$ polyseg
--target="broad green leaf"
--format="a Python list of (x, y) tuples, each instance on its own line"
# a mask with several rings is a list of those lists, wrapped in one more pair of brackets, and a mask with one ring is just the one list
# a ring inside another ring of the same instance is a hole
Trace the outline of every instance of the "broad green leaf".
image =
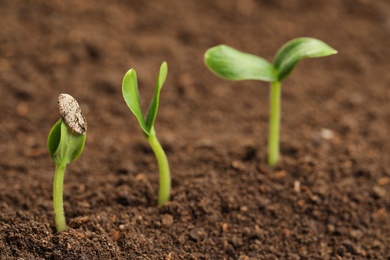
[(125, 75), (123, 79), (122, 86), (122, 94), (127, 105), (133, 114), (134, 114), (138, 121), (141, 128), (145, 135), (149, 136), (149, 130), (144, 120), (143, 115), (141, 110), (140, 101), (138, 86), (136, 73), (134, 69), (130, 69)]
[(49, 134), (48, 139), (48, 149), (51, 156), (53, 160), (56, 165), (66, 165), (75, 160), (80, 156), (84, 148), (86, 138), (86, 134), (79, 134), (69, 129), (61, 118), (53, 127)]
[(293, 69), (296, 64), (301, 60), (305, 58), (310, 58), (321, 57), (331, 55), (338, 52), (325, 43), (317, 39), (306, 37), (301, 38), (297, 38), (290, 41), (283, 45), (278, 51), (275, 56), (274, 65), (278, 73), (278, 81), (281, 81), (288, 76)]
[(160, 67), (160, 69), (154, 94), (153, 98), (149, 106), (148, 113), (147, 111), (146, 121), (145, 123), (149, 133), (152, 128), (157, 114), (159, 103), (160, 92), (166, 79), (168, 70), (166, 62), (163, 62)]
[(272, 64), (265, 60), (257, 56), (242, 52), (225, 45), (218, 45), (207, 50), (204, 57), (206, 66), (213, 72), (224, 79), (233, 80), (259, 80), (271, 82), (277, 80), (277, 78)]

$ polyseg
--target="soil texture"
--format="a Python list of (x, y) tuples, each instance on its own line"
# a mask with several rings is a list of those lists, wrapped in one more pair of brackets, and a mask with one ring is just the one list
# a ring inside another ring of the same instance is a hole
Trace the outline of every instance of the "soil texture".
[[(390, 63), (390, 2), (386, 0), (296, 0), (134, 1), (113, 0), (53, 1), (0, 0), (0, 259), (317, 259), (390, 259)], [(203, 64), (203, 54), (210, 47), (223, 44), (272, 60), (275, 52), (286, 41), (303, 35), (321, 39), (339, 51), (338, 55), (302, 61), (282, 86), (281, 158), (277, 168), (269, 168), (266, 163), (268, 127), (268, 84), (256, 81), (230, 82), (216, 77)], [(78, 100), (88, 122), (86, 147), (80, 158), (68, 166), (64, 183), (64, 201), (68, 229), (56, 234), (52, 206), (54, 166), (46, 147), (47, 134), (58, 119), (57, 98), (60, 93), (68, 93)], [(122, 98), (121, 85), (124, 73), (132, 67), (137, 71), (142, 107), (146, 110), (154, 89), (159, 66), (164, 59), (169, 64), (168, 78), (162, 91), (155, 129), (169, 159), (172, 176), (171, 201), (161, 207), (156, 207), (159, 179), (156, 160), (137, 123)]]

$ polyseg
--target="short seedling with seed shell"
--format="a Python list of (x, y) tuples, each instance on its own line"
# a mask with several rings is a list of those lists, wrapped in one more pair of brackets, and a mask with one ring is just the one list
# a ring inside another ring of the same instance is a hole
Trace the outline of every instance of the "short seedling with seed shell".
[(161, 206), (169, 200), (170, 192), (170, 171), (168, 161), (165, 153), (156, 136), (156, 133), (154, 128), (154, 124), (158, 109), (160, 93), (167, 76), (167, 63), (163, 62), (161, 65), (154, 94), (145, 118), (144, 118), (141, 110), (139, 94), (136, 71), (134, 69), (130, 69), (124, 76), (122, 84), (122, 93), (125, 101), (130, 110), (136, 117), (145, 137), (149, 143), (157, 159), (160, 176), (160, 184), (158, 200), (158, 205)]
[(66, 224), (63, 203), (63, 183), (66, 166), (71, 162), (77, 159), (81, 154), (83, 150), (86, 138), (87, 124), (86, 120), (82, 113), (78, 102), (71, 96), (67, 94), (60, 94), (58, 98), (58, 109), (61, 117), (52, 128), (48, 136), (47, 142), (49, 153), (55, 164), (55, 173), (53, 187), (53, 205), (55, 218), (56, 230), (59, 232), (66, 229)]
[(299, 61), (305, 58), (310, 58), (321, 57), (335, 54), (338, 52), (318, 39), (303, 37), (291, 40), (282, 46), (278, 51), (275, 56), (273, 65), (261, 57), (242, 52), (225, 45), (219, 45), (207, 50), (204, 57), (206, 66), (213, 72), (224, 79), (233, 80), (257, 80), (266, 81), (271, 83), (270, 98), (269, 137), (268, 144), (268, 164), (273, 167), (277, 164), (279, 156), (279, 136), (281, 92), (281, 83), (291, 72)]

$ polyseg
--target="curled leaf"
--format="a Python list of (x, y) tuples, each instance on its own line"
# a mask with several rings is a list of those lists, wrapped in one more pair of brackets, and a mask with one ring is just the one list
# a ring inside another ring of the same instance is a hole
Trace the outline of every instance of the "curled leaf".
[(306, 37), (301, 38), (297, 38), (290, 41), (283, 45), (278, 51), (275, 56), (274, 66), (277, 70), (278, 76), (277, 80), (281, 81), (288, 76), (295, 66), (299, 61), (305, 58), (310, 58), (321, 57), (331, 55), (338, 52), (325, 43), (317, 39)]
[(166, 79), (168, 71), (167, 63), (163, 62), (160, 67), (159, 76), (158, 74), (157, 82), (153, 98), (149, 106), (149, 107), (146, 118), (146, 125), (149, 131), (152, 129), (157, 113), (159, 104), (160, 92)]
[(158, 109), (160, 93), (167, 76), (167, 63), (163, 62), (160, 67), (160, 69), (154, 94), (152, 99), (145, 120), (141, 110), (139, 93), (137, 79), (136, 71), (134, 69), (130, 69), (125, 75), (123, 79), (122, 86), (122, 94), (127, 105), (131, 111), (136, 117), (143, 132), (147, 137), (150, 136), (157, 113)]
[(53, 157), (55, 152), (56, 151), (60, 141), (61, 137), (61, 129), (62, 119), (59, 119), (52, 128), (48, 136), (48, 138), (47, 143), (50, 156)]
[(58, 120), (49, 133), (47, 142), (49, 153), (56, 165), (65, 165), (77, 159), (81, 154), (84, 148), (86, 138), (86, 134), (81, 135), (73, 131), (65, 124), (62, 118)]
[(122, 94), (125, 101), (127, 105), (131, 111), (135, 116), (137, 119), (142, 130), (146, 136), (149, 136), (149, 131), (145, 123), (142, 112), (140, 104), (140, 100), (138, 87), (136, 71), (134, 69), (130, 69), (125, 75), (122, 82)]

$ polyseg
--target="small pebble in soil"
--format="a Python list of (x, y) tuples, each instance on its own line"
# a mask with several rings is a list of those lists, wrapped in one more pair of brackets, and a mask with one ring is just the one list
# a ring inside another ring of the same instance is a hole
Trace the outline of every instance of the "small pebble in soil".
[(73, 228), (77, 228), (79, 227), (90, 220), (91, 219), (87, 216), (80, 216), (82, 217), (77, 217), (70, 220), (69, 226)]
[(283, 232), (284, 237), (288, 238), (289, 236), (290, 238), (291, 232), (289, 229), (285, 228), (284, 227)]
[(358, 240), (362, 238), (363, 236), (363, 232), (360, 230), (351, 230), (350, 232), (350, 236), (355, 239)]
[(281, 171), (276, 171), (272, 173), (271, 174), (270, 178), (273, 179), (277, 180), (278, 179), (282, 179), (286, 177), (287, 173), (285, 170), (279, 170)]
[(114, 229), (113, 228), (110, 232), (111, 237), (114, 241), (118, 241), (120, 237), (120, 232)]
[(209, 149), (214, 147), (214, 144), (212, 140), (208, 139), (199, 139), (201, 140), (197, 140), (194, 145), (196, 149), (197, 148), (207, 148)]
[(351, 241), (347, 240), (343, 242), (343, 245), (347, 251), (348, 252), (352, 253), (353, 254), (358, 254), (358, 251), (356, 247)]
[(227, 223), (223, 223), (221, 227), (222, 231), (225, 232), (228, 230), (228, 224)]
[(300, 190), (301, 185), (300, 181), (296, 180), (295, 182), (294, 180), (294, 190), (296, 193), (300, 193), (301, 188)]
[(246, 206), (241, 206), (240, 209), (241, 212), (247, 212), (248, 211), (248, 207)]
[(383, 198), (385, 197), (387, 193), (385, 189), (378, 186), (374, 186), (373, 189), (373, 194), (374, 198)]
[(244, 171), (246, 168), (245, 164), (241, 161), (237, 160), (234, 160), (231, 164), (234, 169)]
[(191, 239), (195, 240), (196, 242), (203, 241), (207, 236), (207, 235), (206, 231), (202, 228), (196, 228), (192, 230), (189, 235)]
[(26, 117), (27, 116), (29, 112), (29, 108), (26, 102), (21, 102), (17, 104), (16, 109), (18, 115), (22, 117)]
[(384, 219), (384, 218), (387, 214), (386, 209), (382, 207), (372, 213), (372, 216), (377, 219), (380, 220), (380, 219)]
[(179, 260), (179, 258), (176, 254), (175, 252), (171, 252), (166, 256), (165, 260)]
[(379, 178), (377, 182), (379, 184), (377, 185), (384, 186), (390, 184), (390, 177), (382, 177), (384, 178)]
[(165, 228), (172, 226), (174, 222), (173, 217), (172, 215), (168, 214), (164, 214), (162, 218), (162, 223), (163, 227), (167, 227)]
[(334, 137), (335, 136), (334, 131), (333, 131), (329, 129), (324, 128), (320, 130), (320, 137), (326, 140), (332, 140)]
[(328, 224), (327, 226), (327, 230), (329, 233), (333, 233), (335, 230), (335, 226), (332, 224)]

